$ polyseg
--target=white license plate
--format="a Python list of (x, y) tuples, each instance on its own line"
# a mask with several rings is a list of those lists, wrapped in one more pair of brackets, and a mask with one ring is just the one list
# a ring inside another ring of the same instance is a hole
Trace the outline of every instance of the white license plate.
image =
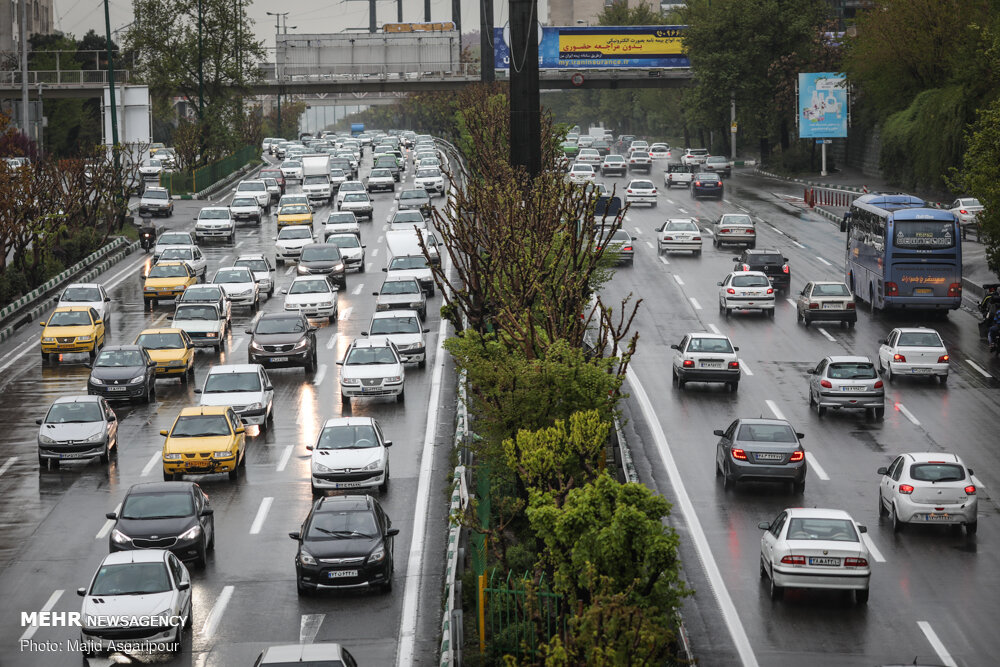
[(722, 362), (701, 362), (700, 365), (701, 368), (718, 369), (724, 368)]
[(60, 459), (72, 459), (81, 458), (86, 454), (82, 453), (60, 453)]
[(360, 486), (360, 482), (338, 482), (334, 484), (334, 488), (356, 488)]
[(108, 387), (108, 390), (113, 392), (118, 391), (125, 391), (127, 387), (123, 386), (110, 386), (112, 387)]
[(364, 393), (373, 393), (382, 391), (382, 387), (380, 386), (376, 386), (378, 387), (362, 387), (363, 394)]
[(926, 368), (913, 368), (912, 370), (911, 368), (911, 373), (916, 374), (926, 374), (930, 372), (930, 369)]
[(286, 361), (286, 358), (282, 357), (271, 357), (270, 359), (269, 357), (269, 362), (274, 363), (276, 363)]
[(809, 557), (809, 565), (834, 566), (840, 566), (840, 559), (832, 557)]
[(832, 310), (841, 308), (840, 304), (834, 303), (827, 303), (823, 304), (823, 309), (830, 309)]
[(329, 579), (342, 578), (349, 578), (358, 576), (358, 570), (333, 570), (327, 572), (327, 576)]
[(759, 291), (749, 291), (744, 293), (745, 296), (761, 296), (762, 293)]
[(946, 521), (950, 519), (950, 515), (946, 513), (931, 513), (926, 515), (925, 520), (928, 521)]
[(843, 386), (840, 391), (849, 392), (861, 392), (866, 391), (867, 387), (853, 386)]
[(779, 461), (783, 459), (783, 455), (778, 453), (759, 453), (755, 455), (756, 460)]

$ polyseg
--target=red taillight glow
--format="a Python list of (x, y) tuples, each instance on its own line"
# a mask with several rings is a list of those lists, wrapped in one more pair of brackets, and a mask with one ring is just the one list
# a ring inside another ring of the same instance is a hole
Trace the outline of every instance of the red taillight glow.
[(950, 358), (949, 355), (943, 355), (938, 357), (938, 363), (944, 363), (948, 362)]
[(968, 211), (964, 209), (960, 209), (960, 213), (963, 214), (963, 215), (968, 213)]
[(893, 360), (897, 362), (901, 362), (905, 363), (906, 359), (904, 355), (897, 353), (893, 355)]
[(825, 380), (821, 380), (820, 385), (825, 388), (832, 388), (832, 382), (831, 384), (829, 380), (823, 379)]
[(730, 361), (728, 364), (729, 369), (739, 369), (739, 362), (737, 361)]
[(818, 309), (819, 307), (819, 303), (814, 302), (810, 302), (809, 305), (809, 309)]
[(632, 190), (631, 189), (627, 189), (627, 193), (632, 193)]
[(699, 181), (695, 181), (694, 184), (696, 186), (701, 186), (701, 182)]
[(908, 495), (913, 493), (914, 487), (910, 485), (906, 484), (901, 484), (898, 488), (899, 493)]
[(879, 380), (874, 384), (874, 388), (876, 389), (883, 388), (883, 382), (880, 380)]
[(673, 237), (671, 236), (665, 236), (664, 235), (663, 240), (673, 240)]
[(740, 448), (732, 448), (731, 453), (733, 458), (739, 460), (747, 460), (746, 454), (744, 450)]
[(964, 488), (965, 493), (968, 495), (975, 495), (976, 493), (976, 487), (973, 485), (969, 485)]
[(789, 272), (789, 268), (787, 264), (786, 264), (782, 266), (783, 273), (788, 274)]
[(727, 293), (730, 294), (735, 294), (735, 290), (732, 288), (727, 288)]
[(898, 296), (898, 285), (893, 282), (885, 282), (885, 296)]
[(773, 294), (774, 291), (773, 288), (771, 288), (769, 287), (766, 292), (768, 294)]
[(750, 269), (749, 265), (745, 263), (741, 265), (742, 267), (741, 271), (749, 271)]
[(847, 309), (854, 309), (856, 308), (856, 304), (852, 301), (847, 303)]
[(753, 229), (748, 229), (744, 232), (747, 234), (755, 234), (755, 230)]
[(683, 366), (686, 367), (693, 367), (694, 365), (694, 361), (692, 360), (684, 360), (683, 362)]
[(700, 241), (703, 239), (699, 236), (696, 236), (692, 238), (692, 240), (696, 241)]
[(729, 229), (725, 229), (725, 228), (720, 230), (720, 233), (727, 234), (725, 233), (729, 233), (732, 231)]
[(790, 556), (785, 556), (781, 559), (781, 563), (785, 564), (798, 565), (806, 565), (806, 560), (805, 556), (801, 556), (789, 555)]
[(868, 562), (865, 558), (851, 557), (846, 557), (844, 561), (844, 567), (868, 567)]
[(948, 297), (960, 297), (962, 294), (962, 287), (960, 283), (950, 283), (948, 290)]
[(798, 462), (804, 460), (804, 452), (800, 450), (801, 451), (796, 451), (791, 454), (789, 461), (792, 462)]
[(633, 247), (631, 246), (624, 246), (622, 250), (627, 252), (631, 252), (633, 251)]

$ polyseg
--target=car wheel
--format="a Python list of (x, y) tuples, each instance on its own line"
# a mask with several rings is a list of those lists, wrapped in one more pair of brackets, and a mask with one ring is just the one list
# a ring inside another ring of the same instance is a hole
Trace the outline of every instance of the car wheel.
[(722, 478), (723, 476), (723, 486), (724, 490), (728, 491), (734, 488), (735, 484), (735, 480), (723, 471)]
[(163, 478), (163, 481), (172, 481), (174, 477), (174, 475), (164, 470), (162, 474)]
[(808, 328), (811, 324), (811, 320), (807, 317), (803, 316), (803, 320), (804, 326)]
[(881, 356), (877, 357), (876, 366), (877, 364), (877, 370), (880, 375), (884, 375), (885, 373), (885, 368), (883, 364), (882, 363)]
[(773, 308), (768, 310), (768, 317), (773, 320), (775, 317), (775, 308), (774, 310)]
[(228, 477), (230, 481), (238, 481), (239, 471), (240, 466), (238, 463), (232, 470), (228, 472)]
[(731, 315), (731, 311), (728, 307), (724, 307), (724, 313), (725, 317), (728, 321)]
[(852, 329), (855, 328), (856, 321), (848, 321), (847, 324), (848, 328)]
[(867, 604), (869, 599), (869, 589), (865, 589), (861, 590), (855, 590), (855, 600), (857, 604)]
[(762, 580), (767, 578), (767, 571), (762, 558), (759, 563), (759, 575)]
[(732, 381), (734, 382), (729, 382), (727, 383), (729, 391), (732, 393), (737, 393), (739, 385), (739, 381)]
[(381, 494), (386, 494), (389, 486), (390, 472), (388, 465), (387, 465), (384, 479), (383, 483), (378, 486), (379, 490)]
[(885, 377), (888, 382), (893, 383), (895, 379), (895, 377), (892, 372), (891, 368), (891, 364), (885, 367)]
[(344, 394), (342, 394), (341, 399), (342, 406), (349, 408), (350, 408), (350, 397)]
[(894, 505), (892, 505), (889, 510), (889, 516), (892, 529), (894, 533), (900, 533), (903, 529), (904, 524), (899, 518)]
[(886, 517), (888, 513), (885, 507), (880, 490), (878, 496), (878, 516), (880, 520)]
[(110, 442), (107, 442), (105, 445), (104, 453), (99, 456), (101, 464), (107, 464), (110, 462), (111, 454), (111, 449)]
[(946, 385), (948, 380), (949, 375), (940, 375), (939, 377), (938, 375), (938, 380), (941, 385)]
[(401, 391), (396, 397), (396, 399), (395, 399), (397, 403), (401, 403), (405, 402), (405, 386)]
[(821, 405), (817, 402), (816, 406), (817, 414), (820, 418), (824, 417), (827, 411), (827, 408)]
[(693, 251), (693, 256), (698, 257), (700, 257), (702, 253), (702, 250), (700, 249)]
[(52, 355), (51, 354), (42, 352), (41, 354), (42, 364), (48, 364)]
[(310, 596), (312, 593), (312, 589), (304, 586), (301, 582), (301, 580), (297, 579), (297, 594), (302, 597)]
[(317, 366), (316, 361), (316, 357), (315, 353), (312, 355), (310, 355), (305, 364), (304, 369), (307, 373), (311, 373), (315, 371)]
[(884, 419), (885, 411), (884, 405), (883, 407), (878, 407), (873, 409), (873, 416), (876, 420), (880, 420)]
[(793, 482), (793, 492), (798, 495), (804, 494), (805, 482), (806, 481), (799, 481)]
[(714, 239), (713, 242), (713, 244), (714, 248), (719, 249), (720, 247), (720, 243), (718, 239)]
[(773, 567), (772, 567), (770, 579), (770, 585), (769, 590), (770, 598), (775, 601), (779, 601), (783, 598), (784, 590), (783, 588), (775, 584), (774, 577)]
[(207, 547), (203, 544), (200, 548), (197, 556), (195, 560), (195, 564), (198, 569), (204, 569), (207, 565)]
[(811, 390), (809, 390), (809, 403), (810, 407), (812, 407), (816, 405), (816, 401)]
[(978, 521), (975, 521), (965, 524), (966, 535), (974, 535), (977, 533), (978, 525)]
[(801, 322), (805, 319), (804, 318), (801, 311), (797, 309), (796, 310), (796, 316), (797, 322)]

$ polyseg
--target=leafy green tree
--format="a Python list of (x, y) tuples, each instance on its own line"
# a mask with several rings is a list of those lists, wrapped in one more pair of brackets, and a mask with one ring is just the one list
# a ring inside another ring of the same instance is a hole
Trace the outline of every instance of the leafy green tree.
[(604, 26), (625, 25), (657, 25), (663, 22), (664, 17), (661, 11), (653, 8), (651, 4), (645, 1), (630, 7), (628, 2), (624, 0), (617, 0), (609, 4), (605, 4), (604, 8), (598, 15), (597, 19), (599, 24)]
[(1000, 98), (981, 109), (975, 122), (968, 131), (967, 138), (968, 147), (964, 157), (964, 164), (961, 172), (954, 173), (950, 183), (957, 191), (964, 192), (979, 199), (985, 209), (979, 214), (980, 233), (985, 245), (987, 262), (990, 269), (1000, 278)]

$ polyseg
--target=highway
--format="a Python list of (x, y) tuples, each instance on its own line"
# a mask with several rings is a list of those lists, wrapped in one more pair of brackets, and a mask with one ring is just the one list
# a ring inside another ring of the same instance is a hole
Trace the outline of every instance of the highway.
[[(405, 405), (386, 399), (355, 399), (350, 415), (375, 417), (391, 441), (391, 489), (379, 500), (400, 533), (394, 543), (395, 587), (392, 593), (349, 592), (298, 597), (293, 560), (297, 545), (286, 534), (298, 530), (311, 505), (308, 444), (313, 443), (324, 420), (342, 415), (337, 361), (369, 322), (386, 261), (383, 235), (395, 203), (392, 194), (375, 194), (375, 222), (361, 222), (362, 242), (367, 245), (366, 273), (350, 273), (339, 301), (340, 321), (318, 324), (319, 366), (311, 375), (300, 369), (268, 370), (275, 389), (275, 425), (263, 437), (249, 430), (246, 474), (233, 484), (223, 475), (193, 477), (210, 496), (217, 531), (216, 550), (203, 571), (192, 566), (194, 631), (187, 636), (180, 656), (103, 656), (83, 661), (94, 666), (129, 662), (204, 667), (250, 665), (265, 645), (320, 641), (342, 642), (362, 665), (394, 665), (401, 640), (412, 648), (402, 663), (436, 661), (440, 634), (440, 601), (446, 533), (447, 493), (455, 398), (451, 360), (441, 353), (440, 293), (428, 302), (427, 368), (407, 367)], [(161, 480), (161, 429), (169, 428), (181, 407), (198, 404), (195, 393), (212, 363), (246, 363), (250, 311), (234, 307), (232, 332), (221, 355), (203, 349), (196, 353), (196, 382), (186, 387), (177, 380), (158, 380), (154, 404), (112, 404), (120, 421), (118, 459), (108, 467), (96, 461), (62, 465), (58, 470), (40, 472), (36, 456), (37, 420), (56, 397), (86, 392), (86, 355), (67, 355), (61, 363), (43, 366), (38, 349), (39, 327), (27, 327), (0, 347), (0, 420), (6, 429), (0, 448), (0, 601), (0, 663), (6, 667), (80, 664), (80, 654), (66, 654), (66, 642), (80, 637), (78, 628), (22, 626), (21, 612), (81, 610), (76, 589), (87, 585), (108, 548), (106, 513), (114, 511), (131, 484)], [(166, 326), (174, 305), (168, 301), (144, 313), (140, 269), (149, 256), (132, 255), (99, 278), (113, 297), (113, 314), (108, 343), (132, 343), (139, 331), (152, 326)], [(242, 253), (265, 252), (273, 257), (276, 206), (260, 228), (238, 226), (235, 244), (202, 243), (209, 262), (208, 277)], [(228, 201), (229, 191), (211, 202), (177, 201), (174, 217), (155, 221), (163, 229), (192, 230), (199, 207)], [(262, 303), (262, 313), (282, 310), (281, 290), (291, 282), (295, 266), (278, 268), (276, 297)], [(322, 205), (315, 212), (315, 228), (319, 233), (329, 208)], [(423, 519), (423, 534), (414, 542), (414, 517)], [(370, 168), (370, 151), (363, 160), (362, 177)], [(412, 183), (412, 167), (397, 187)], [(441, 390), (431, 391), (436, 372)]]
[[(696, 595), (685, 603), (684, 614), (699, 665), (838, 666), (893, 664), (995, 665), (1000, 639), (993, 627), (999, 587), (1000, 543), (996, 489), (1000, 489), (996, 429), (1000, 412), (1000, 365), (988, 355), (970, 310), (953, 311), (946, 320), (875, 313), (861, 307), (856, 329), (820, 322), (807, 329), (796, 321), (792, 300), (808, 280), (843, 280), (844, 238), (835, 225), (813, 213), (797, 213), (780, 196), (801, 192), (781, 182), (745, 174), (726, 179), (724, 200), (694, 200), (685, 189), (664, 190), (660, 167), (651, 175), (659, 190), (658, 207), (634, 206), (628, 210), (624, 228), (635, 238), (635, 266), (620, 268), (602, 293), (609, 306), (630, 293), (644, 299), (634, 326), (641, 334), (624, 405), (625, 430), (641, 480), (676, 504), (670, 521), (680, 535), (685, 574)], [(761, 532), (756, 525), (790, 506), (843, 508), (868, 527), (873, 563), (870, 603), (859, 606), (839, 592), (789, 590), (783, 601), (772, 602), (758, 572)], [(903, 378), (887, 386), (887, 411), (883, 422), (872, 421), (861, 412), (831, 412), (821, 420), (809, 406), (806, 371), (828, 354), (876, 354), (879, 340), (895, 326), (931, 325), (941, 333), (951, 353), (951, 379), (945, 387), (932, 380)], [(980, 531), (975, 537), (940, 526), (911, 526), (898, 535), (877, 517), (878, 469), (906, 451), (955, 451), (978, 478)], [(725, 429), (736, 417), (786, 417), (803, 434), (809, 467), (804, 496), (793, 495), (786, 484), (742, 483), (728, 493), (714, 474), (715, 429)], [(758, 218), (758, 249), (776, 248), (788, 258), (792, 277), (790, 294), (778, 296), (776, 318), (738, 313), (727, 319), (718, 311), (718, 282), (733, 268), (734, 247), (713, 248), (709, 225), (720, 213), (748, 211)], [(690, 384), (682, 391), (671, 385), (671, 348), (686, 332), (723, 332), (739, 347), (744, 374), (738, 394), (729, 393), (723, 385)], [(705, 234), (702, 257), (679, 252), (657, 257), (655, 229), (668, 217), (696, 217)], [(627, 178), (598, 178), (623, 193)]]

